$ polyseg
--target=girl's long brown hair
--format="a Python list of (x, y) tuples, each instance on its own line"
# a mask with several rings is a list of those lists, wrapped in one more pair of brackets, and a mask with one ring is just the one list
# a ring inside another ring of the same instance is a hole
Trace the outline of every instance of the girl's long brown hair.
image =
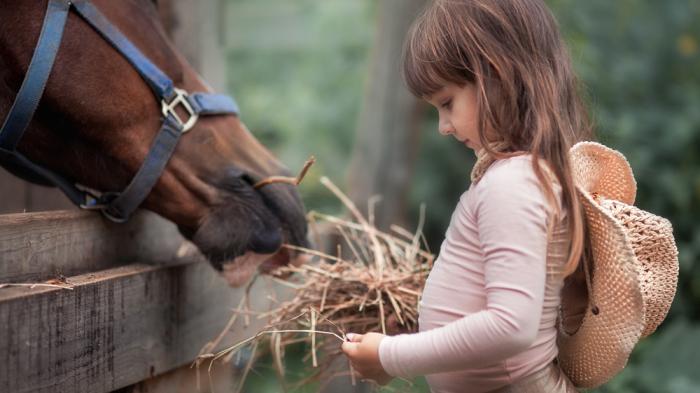
[[(583, 211), (577, 196), (571, 173), (568, 151), (577, 141), (593, 139), (593, 134), (585, 108), (581, 101), (578, 82), (573, 72), (569, 56), (554, 18), (542, 0), (434, 0), (415, 21), (407, 38), (404, 50), (404, 73), (409, 89), (417, 96), (426, 98), (450, 83), (461, 85), (473, 82), (477, 91), (478, 122), (481, 145), (498, 160), (525, 151), (533, 155), (533, 167), (548, 201), (556, 209), (555, 218), (560, 215), (552, 185), (539, 164), (539, 158), (547, 162), (562, 188), (562, 206), (570, 213), (568, 223), (572, 238), (569, 256), (562, 273), (566, 276), (575, 271), (581, 258), (585, 240)], [(490, 129), (494, 131), (498, 139), (504, 141), (509, 148), (500, 153), (489, 148)], [(548, 226), (548, 236), (552, 231), (553, 218)]]

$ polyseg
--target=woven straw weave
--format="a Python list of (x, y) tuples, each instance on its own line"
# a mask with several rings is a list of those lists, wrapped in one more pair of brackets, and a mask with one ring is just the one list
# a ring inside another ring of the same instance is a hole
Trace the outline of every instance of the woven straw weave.
[(570, 163), (573, 177), (576, 184), (588, 193), (601, 196), (605, 198), (622, 202), (629, 205), (634, 204), (636, 193), (636, 183), (631, 168), (626, 159), (621, 153), (594, 142), (580, 142), (571, 150), (574, 152), (584, 150), (586, 154), (570, 154)]
[[(644, 312), (642, 294), (638, 291), (639, 285), (638, 270), (633, 262), (635, 258), (621, 225), (607, 212), (595, 207), (596, 203), (586, 194), (580, 192), (585, 210), (591, 247), (596, 258), (591, 270), (592, 286), (584, 317), (578, 329), (573, 332), (566, 332), (561, 325), (558, 336), (559, 360), (560, 367), (577, 387), (595, 387), (605, 382), (607, 377), (615, 374), (624, 368), (632, 349), (639, 339), (644, 327)], [(560, 320), (567, 319), (567, 298), (564, 292), (560, 312)], [(608, 230), (612, 226), (616, 230)]]
[(626, 204), (612, 200), (601, 200), (601, 206), (610, 211), (626, 230), (629, 239), (638, 262), (637, 267), (644, 301), (645, 319), (645, 327), (641, 337), (645, 337), (653, 333), (666, 316), (672, 303), (668, 300), (674, 298), (678, 279), (678, 264), (673, 262), (677, 260), (677, 248), (673, 240), (671, 223), (666, 219)]

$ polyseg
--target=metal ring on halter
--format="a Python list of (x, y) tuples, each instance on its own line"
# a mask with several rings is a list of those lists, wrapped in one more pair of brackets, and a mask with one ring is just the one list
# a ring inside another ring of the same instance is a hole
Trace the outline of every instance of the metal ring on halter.
[[(162, 113), (166, 118), (170, 113), (173, 117), (182, 128), (182, 133), (186, 132), (192, 128), (198, 119), (198, 115), (194, 109), (193, 109), (188, 100), (189, 96), (185, 90), (177, 88), (174, 88), (175, 95), (169, 103), (164, 99), (161, 100), (162, 109)], [(189, 117), (184, 123), (175, 110), (179, 104), (185, 109)]]
[(75, 186), (78, 190), (82, 192), (84, 196), (84, 202), (79, 205), (80, 208), (86, 210), (100, 210), (105, 208), (106, 204), (101, 201), (101, 197), (102, 193), (92, 188), (86, 186), (82, 184), (76, 183)]

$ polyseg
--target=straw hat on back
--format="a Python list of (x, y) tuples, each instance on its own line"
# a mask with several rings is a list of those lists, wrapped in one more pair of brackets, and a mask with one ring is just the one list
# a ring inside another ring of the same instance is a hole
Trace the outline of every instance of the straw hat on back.
[(573, 176), (577, 191), (584, 208), (588, 243), (586, 247), (588, 258), (583, 258), (579, 271), (568, 278), (562, 291), (562, 302), (559, 314), (557, 343), (559, 348), (558, 362), (563, 371), (577, 387), (594, 388), (606, 382), (623, 369), (633, 348), (640, 339), (653, 333), (666, 316), (675, 294), (678, 276), (678, 256), (670, 221), (632, 206), (636, 195), (636, 184), (630, 165), (621, 153), (594, 142), (581, 142), (572, 147), (570, 154)]

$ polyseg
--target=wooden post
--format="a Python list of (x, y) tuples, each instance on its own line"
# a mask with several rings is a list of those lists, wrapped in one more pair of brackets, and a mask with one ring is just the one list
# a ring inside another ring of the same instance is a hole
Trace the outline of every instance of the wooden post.
[(359, 119), (355, 144), (349, 171), (348, 192), (357, 206), (365, 210), (370, 196), (381, 195), (383, 201), (375, 213), (377, 228), (387, 228), (392, 223), (403, 225), (409, 188), (419, 144), (419, 134), (423, 112), (423, 105), (407, 91), (401, 75), (401, 56), (404, 39), (410, 25), (426, 0), (384, 0), (379, 2), (377, 28), (363, 106)]

